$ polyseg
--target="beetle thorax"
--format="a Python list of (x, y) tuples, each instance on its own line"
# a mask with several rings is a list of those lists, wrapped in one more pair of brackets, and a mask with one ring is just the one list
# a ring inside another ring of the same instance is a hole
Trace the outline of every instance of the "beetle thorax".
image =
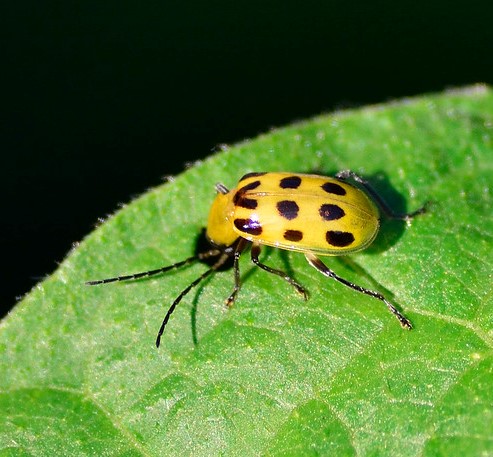
[(238, 239), (238, 235), (233, 229), (231, 221), (234, 213), (233, 192), (229, 192), (225, 194), (219, 192), (212, 204), (210, 209), (206, 233), (208, 239), (216, 246), (230, 246)]

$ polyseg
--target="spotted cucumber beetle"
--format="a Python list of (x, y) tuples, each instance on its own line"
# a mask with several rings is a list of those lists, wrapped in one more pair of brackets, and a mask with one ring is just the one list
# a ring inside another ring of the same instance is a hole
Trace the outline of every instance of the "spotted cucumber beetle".
[[(380, 210), (389, 218), (409, 221), (415, 216), (426, 211), (425, 206), (409, 214), (395, 214), (365, 179), (350, 170), (338, 172), (335, 177), (281, 172), (249, 173), (241, 178), (236, 188), (229, 190), (222, 184), (216, 184), (217, 195), (210, 209), (206, 233), (211, 248), (175, 264), (144, 272), (87, 282), (91, 285), (130, 280), (154, 275), (202, 260), (214, 260), (212, 266), (185, 288), (172, 303), (163, 320), (156, 339), (156, 346), (159, 347), (162, 335), (171, 315), (184, 296), (203, 280), (226, 264), (229, 259), (233, 259), (234, 287), (226, 302), (227, 306), (232, 306), (240, 289), (239, 257), (247, 247), (251, 246), (251, 259), (254, 264), (268, 272), (279, 276), (294, 287), (306, 301), (307, 297), (305, 288), (284, 272), (270, 267), (260, 262), (259, 257), (262, 245), (303, 253), (309, 264), (325, 276), (331, 278), (356, 291), (373, 297), (383, 302), (404, 328), (411, 329), (413, 324), (380, 293), (352, 283), (337, 275), (320, 260), (319, 256), (335, 256), (349, 254), (364, 249), (370, 245), (377, 235), (380, 225)], [(349, 178), (360, 186), (348, 183)]]

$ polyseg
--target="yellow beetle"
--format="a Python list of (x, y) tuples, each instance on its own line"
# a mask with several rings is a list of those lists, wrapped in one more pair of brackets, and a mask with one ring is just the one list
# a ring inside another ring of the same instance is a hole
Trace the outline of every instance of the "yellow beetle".
[[(335, 177), (283, 172), (249, 173), (243, 176), (235, 189), (229, 190), (222, 184), (216, 184), (217, 195), (211, 206), (206, 232), (211, 249), (169, 266), (134, 274), (86, 282), (91, 285), (136, 279), (161, 273), (199, 260), (216, 259), (212, 266), (180, 293), (168, 310), (160, 327), (156, 341), (158, 348), (166, 325), (175, 308), (184, 296), (201, 281), (224, 265), (232, 257), (235, 282), (232, 292), (226, 301), (228, 306), (232, 305), (240, 288), (239, 258), (247, 246), (251, 244), (251, 258), (254, 264), (268, 272), (279, 276), (289, 283), (306, 299), (305, 289), (286, 273), (263, 264), (259, 260), (261, 246), (265, 245), (304, 253), (308, 263), (324, 275), (334, 279), (352, 289), (381, 300), (398, 319), (403, 328), (412, 329), (411, 322), (404, 316), (381, 294), (354, 284), (337, 275), (320, 260), (319, 256), (335, 256), (348, 254), (367, 248), (377, 235), (380, 224), (379, 208), (390, 218), (408, 220), (426, 211), (425, 206), (409, 214), (395, 214), (363, 178), (348, 170), (337, 173)], [(360, 187), (348, 183), (348, 179), (355, 181)]]

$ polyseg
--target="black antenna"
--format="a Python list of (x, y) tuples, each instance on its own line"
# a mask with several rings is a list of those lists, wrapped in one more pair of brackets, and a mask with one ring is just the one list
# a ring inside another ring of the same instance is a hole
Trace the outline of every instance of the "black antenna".
[(189, 264), (200, 259), (201, 258), (200, 254), (188, 258), (180, 262), (167, 266), (152, 270), (137, 273), (98, 280), (88, 281), (84, 284), (93, 286), (94, 285), (104, 284), (113, 282), (122, 281), (132, 280), (155, 275)]
[(216, 271), (227, 261), (229, 257), (227, 254), (223, 254), (214, 265), (207, 270), (184, 289), (178, 296), (172, 304), (168, 310), (163, 320), (156, 339), (156, 347), (159, 348), (160, 344), (161, 337), (171, 315), (184, 296), (187, 295), (190, 290), (196, 286), (203, 280)]
[(203, 252), (171, 265), (152, 270), (98, 280), (87, 281), (85, 284), (91, 286), (115, 282), (132, 280), (152, 276), (193, 263), (198, 260), (204, 260), (221, 255), (217, 261), (211, 267), (195, 280), (180, 293), (168, 310), (164, 318), (158, 333), (156, 341), (156, 347), (160, 347), (160, 340), (169, 319), (176, 307), (187, 293), (204, 279), (224, 265), (230, 256), (229, 251), (224, 252), (216, 248)]
[(216, 257), (223, 252), (219, 249), (215, 248), (188, 258), (184, 260), (168, 266), (161, 267), (157, 269), (145, 271), (127, 275), (123, 275), (99, 280), (94, 280), (85, 282), (86, 285), (96, 285), (114, 282), (132, 280), (155, 275), (193, 263), (194, 261), (207, 259), (211, 257)]

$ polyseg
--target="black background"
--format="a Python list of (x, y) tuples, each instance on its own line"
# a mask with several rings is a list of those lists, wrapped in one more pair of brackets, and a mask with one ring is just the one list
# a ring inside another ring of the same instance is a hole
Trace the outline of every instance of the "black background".
[(1, 27), (0, 176), (2, 203), (0, 240), (2, 256), (0, 308), (5, 312), (40, 279), (53, 271), (75, 242), (91, 231), (98, 218), (114, 211), (118, 204), (161, 182), (163, 176), (183, 171), (185, 163), (207, 156), (220, 143), (232, 143), (298, 119), (344, 107), (361, 105), (479, 82), (493, 83), (493, 17), (489, 1), (462, 2), (320, 1), (204, 2), (196, 1), (46, 1), (30, 0), (9, 3), (1, 7)]

